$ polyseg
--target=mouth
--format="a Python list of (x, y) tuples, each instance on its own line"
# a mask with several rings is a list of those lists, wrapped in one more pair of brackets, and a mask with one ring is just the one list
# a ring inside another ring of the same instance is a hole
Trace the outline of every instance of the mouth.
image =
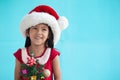
[(39, 36), (36, 36), (35, 39), (37, 40), (41, 40), (43, 38)]

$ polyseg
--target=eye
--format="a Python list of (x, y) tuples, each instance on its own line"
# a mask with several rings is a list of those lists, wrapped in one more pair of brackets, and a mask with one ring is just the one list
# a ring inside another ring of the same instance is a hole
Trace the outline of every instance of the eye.
[(35, 26), (33, 29), (37, 29)]
[(32, 27), (32, 29), (36, 29), (35, 30), (39, 28), (35, 27)]
[(48, 30), (44, 28), (41, 30), (46, 31)]

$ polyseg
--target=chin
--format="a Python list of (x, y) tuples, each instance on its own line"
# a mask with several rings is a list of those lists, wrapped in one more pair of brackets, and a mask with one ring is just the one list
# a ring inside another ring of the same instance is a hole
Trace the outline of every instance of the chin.
[(35, 43), (34, 45), (38, 46), (43, 45), (45, 44), (41, 43)]

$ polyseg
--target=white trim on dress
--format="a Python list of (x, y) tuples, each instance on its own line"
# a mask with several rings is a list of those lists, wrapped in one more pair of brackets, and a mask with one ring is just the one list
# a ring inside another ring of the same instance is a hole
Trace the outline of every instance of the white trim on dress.
[[(47, 48), (43, 56), (36, 58), (38, 60), (39, 64), (45, 65), (43, 64), (47, 63), (48, 60), (50, 56), (51, 50), (51, 48)], [(27, 64), (27, 60), (29, 59), (26, 59), (31, 57), (27, 54), (27, 52), (26, 48), (22, 48), (21, 50), (22, 52), (22, 61), (26, 64)]]

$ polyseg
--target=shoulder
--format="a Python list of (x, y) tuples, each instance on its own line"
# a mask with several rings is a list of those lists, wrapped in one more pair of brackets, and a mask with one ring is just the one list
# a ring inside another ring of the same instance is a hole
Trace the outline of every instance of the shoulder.
[(51, 55), (50, 55), (52, 60), (58, 55), (59, 57), (60, 53), (57, 49), (53, 48), (51, 50)]
[(15, 57), (21, 54), (21, 49), (19, 48), (14, 54)]
[(23, 49), (27, 49), (25, 48), (19, 48), (14, 54), (14, 56), (20, 55)]
[(21, 52), (22, 54), (22, 49), (25, 49), (23, 48), (18, 48), (20, 49), (16, 50), (17, 51), (13, 54), (16, 59), (20, 62), (22, 63), (23, 62), (22, 60), (22, 56)]

